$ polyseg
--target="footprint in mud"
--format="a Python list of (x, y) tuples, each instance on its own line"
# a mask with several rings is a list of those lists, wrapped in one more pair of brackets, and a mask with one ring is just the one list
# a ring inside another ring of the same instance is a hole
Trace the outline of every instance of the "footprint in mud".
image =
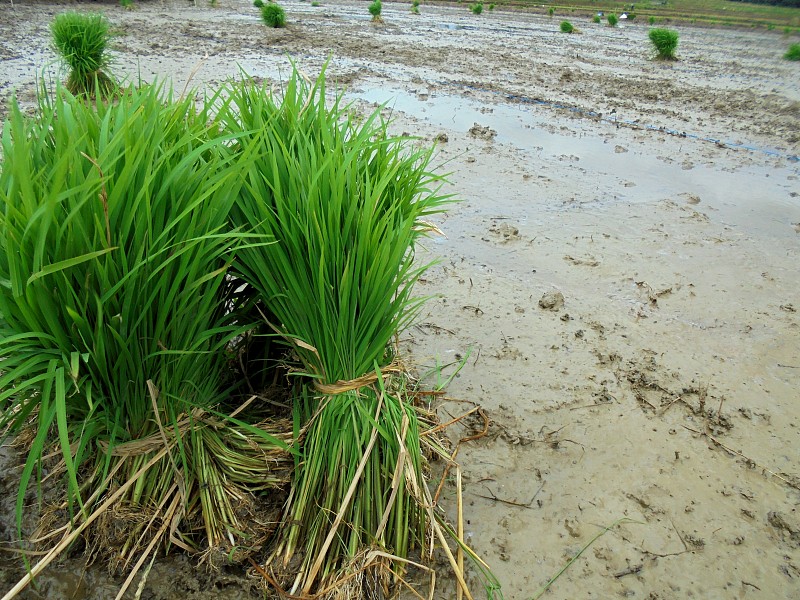
[(489, 232), (499, 239), (500, 237), (500, 242), (505, 244), (520, 239), (519, 230), (518, 228), (507, 223), (503, 223), (499, 224), (495, 223), (490, 227)]

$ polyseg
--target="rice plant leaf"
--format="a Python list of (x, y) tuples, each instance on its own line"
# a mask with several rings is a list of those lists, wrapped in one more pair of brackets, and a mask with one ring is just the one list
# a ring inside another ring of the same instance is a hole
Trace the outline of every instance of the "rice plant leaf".
[(92, 252), (79, 256), (63, 260), (46, 266), (31, 275), (26, 282), (28, 285), (41, 278), (46, 276), (78, 265), (87, 261), (93, 260), (117, 249), (117, 247), (114, 247)]

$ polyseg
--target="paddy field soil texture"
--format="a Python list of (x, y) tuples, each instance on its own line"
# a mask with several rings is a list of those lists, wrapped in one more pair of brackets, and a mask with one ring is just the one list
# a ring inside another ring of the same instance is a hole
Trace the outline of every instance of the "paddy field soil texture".
[[(0, 6), (0, 113), (14, 91), (24, 106), (34, 107), (37, 75), (62, 78), (49, 42), (49, 22), (63, 9), (104, 10), (115, 32), (110, 71), (131, 81), (171, 77), (174, 87), (215, 85), (244, 71), (277, 87), (287, 80), (290, 56), (313, 78), (330, 55), (329, 78), (364, 113), (383, 103), (394, 132), (419, 136), (421, 145), (437, 144), (435, 163), (450, 174), (448, 190), (461, 200), (435, 223), (447, 235), (427, 242), (428, 257), (440, 259), (417, 288), (433, 300), (400, 341), (422, 374), (462, 361), (440, 405), (440, 419), (451, 420), (480, 404), (489, 424), (476, 413), (450, 428), (452, 439), (486, 434), (460, 447), (467, 542), (490, 564), (508, 599), (531, 599), (579, 552), (542, 598), (793, 598), (800, 595), (800, 454), (797, 441), (800, 424), (800, 295), (800, 70), (781, 56), (798, 38), (774, 31), (669, 26), (681, 35), (676, 61), (653, 61), (647, 23), (637, 19), (615, 28), (571, 18), (582, 35), (562, 35), (556, 17), (497, 9), (473, 15), (467, 5), (434, 6), (384, 2), (381, 23), (373, 23), (365, 2), (283, 2), (288, 26), (267, 29), (251, 2), (224, 0), (218, 6), (169, 1), (136, 3), (133, 11), (109, 4), (17, 2)], [(155, 562), (141, 598), (260, 598), (257, 582), (236, 567), (212, 574), (179, 556)], [(86, 570), (73, 559), (51, 568), (26, 598), (108, 598), (118, 584), (98, 564)], [(13, 537), (13, 482), (3, 479), (3, 537)], [(456, 493), (452, 476), (444, 484), (439, 502), (454, 517)], [(3, 590), (10, 588), (18, 574), (4, 555)], [(455, 598), (454, 583), (442, 576), (436, 598)]]

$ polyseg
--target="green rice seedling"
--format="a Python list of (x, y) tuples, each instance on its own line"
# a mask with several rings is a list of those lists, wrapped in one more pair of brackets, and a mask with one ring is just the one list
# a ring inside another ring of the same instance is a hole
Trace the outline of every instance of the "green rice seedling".
[(475, 3), (470, 6), (470, 9), (473, 14), (478, 15), (482, 14), (483, 10), (483, 4), (479, 2), (480, 3)]
[(552, 18), (553, 17), (555, 12), (555, 8), (554, 7), (550, 7), (548, 10), (548, 16)]
[(380, 22), (382, 19), (382, 5), (381, 0), (375, 0), (368, 6), (368, 10), (372, 17), (372, 21), (376, 22)]
[(419, 0), (412, 0), (411, 11), (414, 14), (420, 14), (419, 7), (420, 3)]
[(676, 60), (675, 53), (678, 45), (679, 37), (678, 32), (671, 30), (659, 28), (649, 30), (648, 36), (652, 44), (656, 51), (656, 58), (663, 60)]
[(655, 25), (656, 21), (656, 17), (655, 16), (651, 16), (648, 18), (648, 22), (651, 26)]
[[(28, 118), (13, 101), (2, 131), (0, 174), (0, 392), (0, 431), (33, 432), (17, 498), (17, 523), (21, 526), (26, 491), (46, 464), (45, 456), (59, 449), (66, 486), (72, 540), (94, 521), (93, 551), (126, 570), (168, 537), (184, 547), (222, 556), (251, 542), (255, 523), (244, 519), (252, 494), (278, 484), (268, 461), (288, 461), (287, 445), (249, 421), (225, 418), (232, 391), (227, 364), (230, 346), (249, 326), (231, 313), (229, 267), (238, 246), (248, 240), (229, 228), (229, 212), (239, 197), (241, 176), (253, 156), (245, 148), (233, 155), (231, 137), (222, 138), (212, 116), (213, 96), (197, 108), (194, 93), (177, 100), (158, 85), (118, 92), (113, 103), (86, 102), (59, 86), (52, 95), (43, 90), (37, 115)], [(104, 491), (113, 492), (121, 512), (138, 513), (124, 528), (100, 507)]]
[(595, 15), (592, 20), (593, 20), (593, 23), (599, 24), (601, 21), (601, 19), (599, 15)]
[(261, 13), (262, 19), (267, 26), (274, 28), (281, 28), (286, 26), (286, 17), (284, 9), (281, 6), (274, 2), (266, 2), (261, 8)]
[(488, 8), (491, 12), (492, 11), (495, 9), (496, 5), (495, 3), (490, 3)]
[(67, 88), (74, 94), (87, 94), (95, 92), (106, 93), (115, 86), (106, 71), (108, 65), (106, 50), (110, 38), (109, 23), (101, 13), (83, 13), (68, 11), (57, 15), (52, 22), (50, 28), (55, 49), (68, 66)]
[(784, 59), (792, 61), (796, 61), (800, 60), (800, 44), (792, 44), (784, 55)]
[(609, 14), (607, 18), (608, 26), (612, 27), (616, 27), (618, 23), (618, 19), (617, 15), (613, 14)]
[(317, 7), (321, 6), (320, 2), (319, 2), (315, 0), (311, 4), (312, 7)]
[(568, 21), (565, 20), (560, 23), (560, 31), (563, 33), (574, 33), (575, 29), (573, 25)]
[[(233, 224), (257, 236), (276, 240), (276, 244), (241, 249), (234, 264), (238, 277), (253, 287), (274, 316), (272, 324), (300, 362), (295, 409), (295, 430), (303, 443), (272, 566), (281, 565), (297, 575), (292, 593), (304, 595), (337, 578), (366, 548), (379, 547), (400, 558), (423, 546), (432, 513), (426, 508), (419, 416), (405, 393), (405, 380), (393, 358), (392, 341), (420, 310), (422, 300), (413, 295), (413, 286), (427, 267), (414, 262), (415, 243), (432, 228), (425, 219), (443, 210), (447, 198), (440, 193), (441, 178), (430, 171), (431, 150), (417, 150), (407, 140), (390, 137), (378, 111), (357, 123), (339, 97), (326, 104), (324, 73), (311, 85), (294, 72), (280, 98), (246, 81), (230, 89), (231, 106), (225, 129), (240, 137), (245, 148), (254, 140), (264, 147), (259, 160), (244, 176), (241, 199), (231, 212)], [(394, 568), (402, 572), (403, 565), (395, 561)]]
[(264, 5), (264, 1), (262, 0), (254, 0), (253, 3), (253, 7), (261, 9)]
[(131, 9), (132, 7), (132, 0), (120, 0), (120, 6), (127, 9)]

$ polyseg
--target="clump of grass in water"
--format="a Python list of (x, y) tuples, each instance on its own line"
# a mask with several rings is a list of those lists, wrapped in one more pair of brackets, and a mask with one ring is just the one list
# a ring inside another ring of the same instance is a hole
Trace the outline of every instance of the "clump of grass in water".
[(264, 6), (264, 1), (262, 0), (254, 0), (253, 2), (253, 6), (260, 9), (261, 8)]
[(601, 19), (599, 15), (594, 15), (593, 20), (592, 18), (593, 22), (594, 23), (598, 24), (601, 23)]
[(575, 32), (575, 28), (574, 27), (570, 22), (565, 20), (560, 23), (560, 30), (562, 33), (566, 33), (570, 34)]
[(420, 2), (419, 0), (412, 0), (411, 11), (411, 13), (416, 14), (420, 14), (419, 8)]
[(74, 94), (106, 93), (114, 88), (114, 83), (106, 71), (108, 65), (106, 50), (110, 37), (108, 20), (100, 13), (81, 13), (70, 11), (56, 15), (50, 26), (54, 46), (58, 53), (68, 66), (67, 89)]
[(784, 55), (784, 59), (792, 61), (800, 61), (800, 44), (792, 44)]
[(274, 2), (267, 2), (260, 8), (262, 19), (267, 26), (274, 28), (281, 28), (286, 26), (286, 17), (284, 9), (281, 6)]
[(554, 7), (550, 7), (548, 10), (548, 16), (552, 18), (553, 17), (555, 12), (555, 8)]
[(382, 5), (381, 0), (375, 0), (368, 6), (368, 10), (372, 17), (372, 21), (377, 22), (382, 22)]
[(655, 25), (656, 21), (656, 17), (655, 16), (651, 16), (648, 18), (648, 22), (650, 26)]
[(609, 14), (607, 18), (608, 26), (612, 27), (616, 27), (618, 23), (618, 18), (615, 14), (611, 13), (613, 14)]
[(483, 4), (479, 2), (480, 3), (471, 4), (470, 9), (473, 14), (478, 15), (482, 14), (483, 10)]
[(658, 28), (649, 30), (648, 36), (652, 44), (656, 51), (656, 58), (663, 60), (677, 60), (675, 53), (678, 45), (679, 37), (678, 32), (671, 30)]

